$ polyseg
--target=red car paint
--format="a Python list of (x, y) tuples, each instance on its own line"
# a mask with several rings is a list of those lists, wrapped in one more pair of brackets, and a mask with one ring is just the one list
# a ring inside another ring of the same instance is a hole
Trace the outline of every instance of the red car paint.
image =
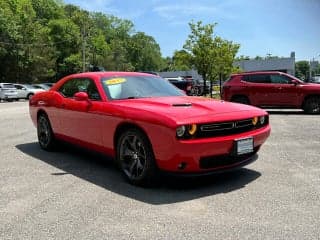
[[(248, 73), (233, 74), (229, 80), (224, 83), (223, 88), (222, 99), (229, 101), (233, 101), (237, 102), (237, 99), (246, 99), (247, 103), (254, 106), (258, 106), (294, 108), (301, 108), (305, 109), (306, 100), (311, 97), (315, 99), (315, 104), (318, 103), (318, 111), (320, 107), (320, 85), (302, 82), (302, 81), (288, 74), (280, 72), (246, 72)], [(317, 114), (317, 111), (312, 112)]]
[[(231, 169), (244, 164), (248, 159), (244, 158), (240, 161), (214, 167), (202, 168), (199, 164), (200, 158), (228, 156), (232, 154), (235, 140), (249, 137), (253, 138), (256, 152), (266, 140), (270, 133), (270, 126), (268, 122), (259, 128), (237, 133), (227, 134), (220, 134), (219, 136), (184, 139), (177, 138), (176, 132), (177, 126), (192, 124), (211, 124), (237, 121), (264, 116), (268, 119), (268, 114), (263, 110), (250, 106), (205, 98), (184, 96), (168, 96), (115, 100), (110, 99), (105, 92), (101, 79), (111, 77), (125, 77), (129, 76), (142, 77), (152, 76), (144, 73), (114, 72), (97, 72), (95, 73), (84, 73), (67, 76), (58, 82), (48, 91), (34, 95), (30, 102), (30, 114), (35, 127), (37, 123), (37, 118), (39, 111), (45, 112), (49, 118), (55, 137), (114, 157), (116, 151), (115, 134), (117, 129), (124, 124), (130, 124), (142, 130), (147, 136), (150, 142), (155, 156), (157, 167), (162, 170), (173, 172), (194, 173), (201, 173), (212, 172), (219, 169)], [(82, 94), (77, 93), (72, 97), (65, 97), (58, 91), (68, 80), (86, 78), (92, 80), (95, 84), (102, 99), (95, 101), (81, 101)], [(185, 168), (179, 170), (178, 165), (185, 163)]]

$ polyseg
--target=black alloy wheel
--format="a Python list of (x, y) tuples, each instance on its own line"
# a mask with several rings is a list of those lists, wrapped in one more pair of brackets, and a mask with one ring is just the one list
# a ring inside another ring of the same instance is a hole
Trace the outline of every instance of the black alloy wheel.
[(37, 125), (37, 129), (38, 141), (41, 148), (47, 151), (51, 151), (55, 149), (56, 143), (54, 136), (49, 119), (48, 118), (45, 114), (40, 114), (40, 116), (38, 118)]
[(320, 112), (320, 97), (319, 97), (313, 96), (315, 97), (311, 97), (306, 100), (304, 104), (304, 108), (303, 108), (306, 113), (313, 114), (319, 114)]
[(151, 145), (148, 139), (145, 134), (140, 131), (136, 129), (131, 129), (124, 132), (120, 137), (117, 146), (117, 161), (124, 175), (129, 182), (135, 185), (146, 186), (152, 186), (155, 182), (157, 168), (156, 167), (154, 156)]

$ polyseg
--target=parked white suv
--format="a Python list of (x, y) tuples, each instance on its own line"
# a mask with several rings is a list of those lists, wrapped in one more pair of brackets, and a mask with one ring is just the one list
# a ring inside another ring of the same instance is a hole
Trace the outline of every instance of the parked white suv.
[(39, 92), (43, 92), (45, 90), (41, 89), (38, 89), (32, 86), (33, 85), (25, 84), (14, 84), (17, 90), (17, 99), (31, 99), (31, 97), (35, 94)]
[(0, 83), (0, 101), (3, 100), (8, 101), (12, 101), (16, 99), (17, 99), (17, 90), (12, 83)]

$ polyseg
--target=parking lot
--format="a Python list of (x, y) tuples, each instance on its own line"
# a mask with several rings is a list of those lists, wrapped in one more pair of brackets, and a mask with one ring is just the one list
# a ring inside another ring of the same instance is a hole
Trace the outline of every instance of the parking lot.
[(320, 115), (306, 115), (300, 111), (270, 110), (272, 130), (271, 136), (261, 149), (258, 160), (239, 171), (212, 177), (186, 179), (182, 178), (163, 178), (163, 182), (160, 186), (149, 189), (138, 188), (127, 184), (113, 164), (102, 156), (77, 149), (68, 147), (58, 152), (48, 153), (40, 149), (37, 142), (36, 131), (29, 117), (27, 100), (18, 102), (0, 102), (0, 239), (225, 239), (320, 239)]

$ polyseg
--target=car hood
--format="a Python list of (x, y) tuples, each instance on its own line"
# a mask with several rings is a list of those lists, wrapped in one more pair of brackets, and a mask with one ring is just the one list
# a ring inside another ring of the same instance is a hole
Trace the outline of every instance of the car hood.
[(178, 97), (169, 97), (147, 98), (123, 100), (118, 100), (116, 104), (123, 107), (141, 111), (141, 114), (152, 113), (155, 117), (160, 115), (173, 120), (178, 124), (182, 124), (218, 121), (223, 121), (233, 119), (239, 119), (248, 118), (254, 116), (267, 114), (265, 111), (258, 108), (246, 105), (210, 99), (209, 98), (197, 97), (182, 96)]

